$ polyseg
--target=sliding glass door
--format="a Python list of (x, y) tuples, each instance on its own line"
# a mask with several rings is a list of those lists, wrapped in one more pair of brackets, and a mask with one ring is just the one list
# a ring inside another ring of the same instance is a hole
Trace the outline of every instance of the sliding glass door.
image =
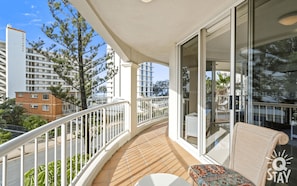
[(230, 16), (227, 15), (215, 24), (207, 28), (206, 41), (205, 83), (206, 107), (205, 113), (206, 121), (206, 155), (210, 157), (221, 164), (228, 164), (229, 160), (230, 125), (229, 97), (231, 88), (230, 80), (231, 76), (230, 71), (230, 50), (231, 46), (230, 37)]
[(198, 104), (197, 100), (198, 78), (198, 35), (185, 43), (181, 45), (181, 64), (180, 68), (181, 86), (181, 99), (182, 120), (180, 126), (180, 137), (187, 141), (190, 144), (197, 148), (198, 140), (198, 125), (199, 125), (198, 121), (197, 112)]

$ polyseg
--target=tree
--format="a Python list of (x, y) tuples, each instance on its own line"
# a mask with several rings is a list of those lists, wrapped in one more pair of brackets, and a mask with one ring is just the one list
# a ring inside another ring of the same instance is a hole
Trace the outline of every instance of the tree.
[(47, 123), (47, 121), (40, 116), (36, 115), (31, 115), (29, 116), (24, 119), (23, 126), (28, 130), (32, 130), (41, 126)]
[(223, 74), (220, 72), (218, 72), (217, 75), (218, 79), (216, 81), (216, 90), (219, 96), (220, 95), (224, 95), (228, 92), (227, 91), (230, 81), (230, 76), (228, 76), (224, 74)]
[(169, 82), (170, 81), (166, 80), (164, 81), (157, 81), (153, 86), (153, 91), (154, 95), (159, 96), (168, 96)]
[(99, 93), (104, 93), (104, 95), (107, 91), (107, 87), (104, 85), (102, 86), (100, 86), (98, 90)]
[(15, 99), (9, 99), (0, 105), (0, 115), (5, 122), (7, 124), (22, 125), (23, 121), (25, 117), (24, 112), (25, 114), (25, 109), (21, 106), (15, 104)]
[[(296, 78), (297, 72), (296, 68), (297, 56), (297, 37), (295, 36), (275, 41), (258, 46), (254, 50), (258, 52), (254, 54), (253, 59), (253, 77), (252, 81), (253, 85), (253, 99), (259, 101), (271, 102), (275, 102), (294, 103), (297, 98), (296, 93)], [(265, 97), (270, 97), (270, 99), (265, 99)]]
[[(54, 42), (47, 47), (44, 40), (40, 39), (36, 42), (29, 43), (33, 49), (45, 56), (51, 61), (54, 62), (54, 70), (59, 76), (62, 79), (75, 90), (79, 92), (80, 96), (79, 100), (69, 93), (71, 89), (63, 89), (62, 85), (49, 88), (55, 96), (63, 100), (71, 103), (80, 106), (82, 110), (87, 109), (87, 98), (91, 95), (91, 91), (105, 82), (116, 74), (117, 70), (110, 59), (114, 53), (111, 52), (103, 56), (99, 54), (99, 50), (105, 43), (99, 42), (100, 38), (92, 28), (75, 8), (66, 0), (48, 0), (49, 9), (54, 20), (54, 22), (49, 25), (43, 25), (42, 32)], [(104, 75), (103, 77), (98, 74)]]
[(10, 132), (2, 130), (1, 128), (0, 130), (0, 144), (5, 143), (5, 142), (10, 140), (12, 136), (12, 134)]

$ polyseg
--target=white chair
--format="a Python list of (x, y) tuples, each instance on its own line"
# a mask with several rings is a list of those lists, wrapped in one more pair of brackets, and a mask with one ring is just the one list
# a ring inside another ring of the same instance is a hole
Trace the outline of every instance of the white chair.
[(254, 125), (240, 122), (236, 124), (234, 128), (231, 149), (229, 168), (219, 165), (208, 164), (206, 165), (193, 165), (189, 167), (189, 175), (197, 185), (202, 185), (206, 186), (220, 183), (230, 183), (230, 185), (237, 185), (241, 184), (250, 185), (264, 186), (266, 182), (266, 178), (268, 166), (268, 162), (277, 144), (285, 145), (289, 140), (288, 135), (282, 132), (263, 127), (261, 127)]

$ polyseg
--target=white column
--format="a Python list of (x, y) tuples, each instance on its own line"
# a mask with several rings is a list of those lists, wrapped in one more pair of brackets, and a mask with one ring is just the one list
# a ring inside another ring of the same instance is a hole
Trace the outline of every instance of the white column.
[(179, 82), (180, 75), (179, 66), (179, 61), (177, 56), (178, 49), (174, 45), (171, 50), (171, 54), (169, 60), (169, 79), (170, 83), (169, 84), (169, 103), (170, 107), (169, 108), (168, 129), (168, 135), (171, 139), (175, 141), (178, 140), (179, 136), (179, 132), (181, 117), (181, 112), (182, 104), (180, 103), (181, 97), (179, 91), (180, 93)]
[(120, 78), (122, 86), (121, 87), (121, 92), (122, 98), (129, 101), (130, 103), (130, 116), (129, 114), (130, 120), (130, 128), (129, 128), (131, 135), (131, 137), (135, 136), (135, 135), (137, 131), (137, 73), (138, 65), (132, 62), (124, 62), (123, 61), (122, 66), (121, 78)]

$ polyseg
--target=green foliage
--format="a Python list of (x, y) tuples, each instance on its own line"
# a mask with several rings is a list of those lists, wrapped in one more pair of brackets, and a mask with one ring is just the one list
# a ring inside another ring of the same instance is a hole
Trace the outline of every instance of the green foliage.
[(28, 130), (32, 130), (41, 126), (47, 123), (47, 121), (40, 116), (36, 115), (31, 115), (29, 116), (24, 119), (23, 126)]
[(230, 76), (228, 76), (224, 74), (223, 74), (220, 72), (218, 72), (217, 75), (218, 79), (216, 81), (216, 90), (218, 95), (225, 95), (227, 92), (228, 87), (230, 83)]
[[(45, 182), (48, 181), (47, 182), (49, 186), (53, 186), (55, 185), (54, 181), (56, 176), (58, 186), (61, 185), (61, 162), (59, 159), (56, 163), (56, 168), (57, 172), (55, 172), (55, 162), (52, 162), (48, 163), (48, 180), (47, 180), (45, 180), (46, 176), (46, 166), (42, 165), (38, 167), (38, 185), (40, 186), (45, 185)], [(67, 158), (67, 181), (68, 185), (71, 182), (70, 177), (71, 169), (69, 168), (72, 168), (72, 180), (76, 175), (75, 169), (79, 170), (78, 171), (78, 173), (86, 160), (90, 159), (88, 155), (76, 155), (71, 158)], [(25, 186), (30, 186), (34, 185), (34, 168), (32, 168), (25, 173)], [(81, 160), (82, 162), (83, 164), (81, 164)], [(71, 165), (70, 163), (71, 160)], [(69, 166), (72, 165), (71, 167)]]
[(11, 124), (18, 125), (22, 125), (23, 121), (25, 117), (24, 112), (25, 114), (25, 110), (22, 106), (18, 105), (15, 104), (15, 99), (9, 99), (4, 102), (4, 103), (0, 105), (0, 115), (2, 119), (1, 123)]
[(40, 39), (36, 42), (29, 43), (33, 49), (45, 56), (54, 63), (54, 70), (59, 76), (62, 79), (75, 90), (79, 92), (80, 96), (80, 100), (76, 100), (75, 96), (68, 96), (70, 90), (64, 90), (61, 85), (49, 88), (55, 96), (63, 100), (79, 106), (83, 109), (87, 109), (87, 98), (91, 95), (92, 91), (98, 90), (98, 87), (112, 77), (117, 73), (117, 69), (111, 61), (114, 53), (104, 54), (99, 54), (100, 48), (105, 45), (105, 44), (92, 28), (75, 8), (66, 0), (48, 0), (48, 5), (53, 18), (54, 18), (54, 22), (48, 25), (43, 25), (42, 30), (45, 35), (52, 41), (52, 44), (46, 43)]
[(167, 80), (163, 81), (157, 81), (153, 86), (153, 91), (154, 95), (159, 96), (168, 96), (169, 85), (169, 81)]
[(10, 132), (2, 130), (1, 128), (0, 131), (0, 144), (5, 143), (5, 142), (10, 140), (12, 136)]
[(74, 105), (80, 105), (81, 101), (75, 97), (75, 95), (71, 93), (69, 89), (67, 89), (63, 88), (61, 84), (60, 84), (56, 86), (53, 86), (49, 87), (49, 89), (54, 96), (66, 102), (70, 103)]
[(11, 107), (15, 105), (15, 99), (14, 98), (12, 99), (7, 99), (0, 105), (0, 109), (5, 109), (3, 110), (8, 109), (13, 108)]
[(253, 82), (253, 99), (261, 101), (264, 96), (269, 96), (275, 101), (286, 102), (288, 98), (290, 100), (297, 100), (296, 91), (296, 80), (297, 72), (296, 68), (297, 56), (297, 36), (293, 36), (281, 40), (273, 41), (270, 43), (266, 43), (262, 45), (255, 48), (256, 53), (253, 58)]

